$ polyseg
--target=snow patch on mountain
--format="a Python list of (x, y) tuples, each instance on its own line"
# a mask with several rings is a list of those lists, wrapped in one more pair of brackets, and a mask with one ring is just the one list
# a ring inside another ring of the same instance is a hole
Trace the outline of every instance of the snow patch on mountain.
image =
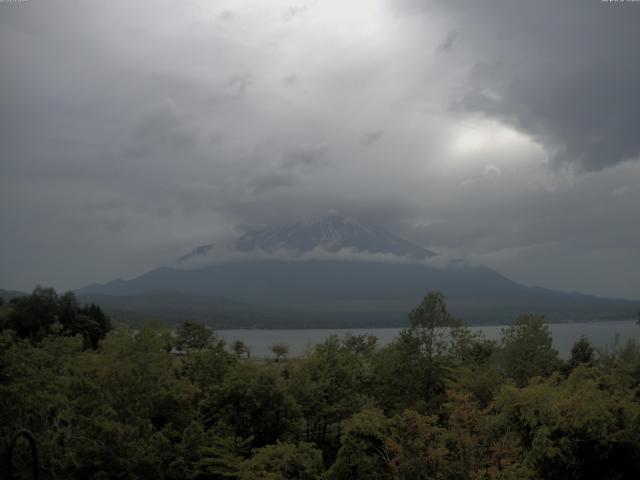
[(242, 234), (223, 248), (212, 244), (200, 246), (190, 253), (179, 258), (177, 263), (201, 266), (212, 262), (239, 260), (276, 259), (318, 260), (343, 259), (366, 261), (405, 261), (431, 263), (442, 263), (444, 257), (392, 234), (385, 229), (362, 219), (343, 216), (333, 210), (321, 217), (297, 222), (285, 225), (269, 226)]
[(343, 249), (351, 249), (357, 252), (388, 254), (417, 259), (435, 256), (435, 253), (394, 235), (383, 228), (358, 218), (346, 217), (332, 211), (320, 218), (302, 221), (287, 225), (271, 226), (257, 231), (245, 233), (237, 240), (235, 245), (238, 250), (243, 251), (262, 250), (266, 252), (273, 252), (279, 250), (289, 251), (292, 255), (298, 255), (312, 251), (320, 247), (330, 252), (336, 252)]

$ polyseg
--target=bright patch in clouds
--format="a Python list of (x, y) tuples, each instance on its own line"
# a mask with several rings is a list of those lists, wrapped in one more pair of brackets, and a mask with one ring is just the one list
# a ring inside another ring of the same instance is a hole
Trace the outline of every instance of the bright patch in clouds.
[(461, 121), (452, 127), (450, 147), (447, 155), (443, 157), (442, 168), (446, 177), (466, 188), (483, 180), (495, 179), (504, 175), (521, 185), (542, 182), (549, 185), (550, 175), (546, 162), (547, 155), (543, 147), (525, 134), (496, 120), (487, 118), (476, 119)]
[(517, 154), (522, 151), (540, 148), (528, 136), (509, 126), (492, 119), (479, 119), (462, 122), (459, 126), (454, 127), (454, 137), (451, 151), (452, 157), (461, 159), (470, 158), (502, 152), (512, 154)]

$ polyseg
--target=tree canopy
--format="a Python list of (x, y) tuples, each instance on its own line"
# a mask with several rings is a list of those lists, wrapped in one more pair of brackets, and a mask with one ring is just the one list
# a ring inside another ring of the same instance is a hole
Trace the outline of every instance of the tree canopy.
[(67, 292), (60, 296), (51, 288), (39, 287), (35, 288), (30, 295), (13, 298), (6, 304), (0, 306), (0, 329), (12, 330), (18, 337), (27, 339), (33, 343), (41, 342), (47, 336), (56, 334), (70, 336), (78, 335), (82, 336), (85, 348), (96, 348), (99, 341), (105, 337), (112, 327), (109, 317), (104, 313), (100, 307), (94, 304), (79, 305), (73, 292)]
[[(94, 305), (79, 305), (72, 294), (57, 295), (53, 290), (38, 288), (32, 295), (0, 305), (0, 439), (23, 427), (33, 432), (39, 447), (40, 478), (97, 479), (290, 479), (305, 480), (366, 478), (375, 480), (418, 479), (502, 480), (509, 479), (634, 479), (640, 458), (640, 346), (633, 342), (598, 352), (583, 338), (576, 343), (567, 362), (560, 360), (542, 316), (523, 315), (503, 329), (500, 341), (490, 341), (453, 321), (440, 294), (429, 294), (411, 313), (408, 327), (390, 344), (379, 348), (374, 336), (332, 336), (305, 355), (282, 362), (247, 357), (237, 344), (228, 345), (205, 325), (185, 323), (173, 330), (156, 326), (130, 330), (123, 326), (113, 329), (101, 309)], [(16, 454), (16, 469), (27, 469), (27, 460)], [(184, 348), (185, 355), (172, 355), (172, 347)]]

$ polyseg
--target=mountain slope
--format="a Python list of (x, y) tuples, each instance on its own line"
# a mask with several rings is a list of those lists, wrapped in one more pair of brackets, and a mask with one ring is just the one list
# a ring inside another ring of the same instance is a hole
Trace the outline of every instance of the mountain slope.
[(191, 270), (183, 270), (165, 267), (157, 269), (128, 281), (119, 279), (103, 285), (94, 284), (79, 290), (78, 293), (99, 293), (119, 295), (144, 293), (148, 291), (169, 290), (198, 294), (214, 295), (235, 300), (270, 305), (285, 305), (356, 298), (410, 298), (425, 292), (425, 289), (437, 289), (453, 294), (462, 294), (472, 289), (479, 294), (497, 291), (504, 292), (518, 289), (516, 283), (487, 268), (481, 267), (466, 267), (439, 269), (418, 264), (325, 260), (295, 261), (273, 260), (228, 263)]
[(161, 268), (128, 281), (120, 280), (103, 285), (94, 285), (78, 290), (79, 294), (135, 295), (150, 291), (169, 290), (199, 295), (220, 297), (239, 302), (283, 308), (295, 308), (313, 312), (323, 312), (326, 318), (349, 318), (345, 314), (350, 311), (354, 316), (367, 314), (387, 315), (391, 318), (406, 317), (406, 313), (428, 290), (438, 290), (445, 294), (453, 312), (468, 323), (504, 323), (523, 312), (544, 313), (552, 321), (571, 321), (631, 317), (636, 309), (635, 302), (556, 292), (535, 288), (522, 286), (485, 267), (432, 268), (420, 264), (335, 261), (279, 261), (273, 260), (229, 263), (192, 270)]
[[(316, 325), (318, 321), (352, 326), (361, 321), (394, 325), (405, 321), (407, 313), (427, 291), (436, 290), (445, 294), (452, 313), (469, 323), (505, 323), (524, 312), (545, 314), (550, 321), (569, 321), (632, 317), (637, 309), (635, 302), (564, 293), (519, 285), (489, 268), (454, 262), (436, 268), (432, 252), (361, 219), (354, 219), (331, 212), (320, 218), (266, 228), (240, 236), (232, 245), (236, 255), (246, 253), (245, 260), (211, 265), (212, 245), (203, 245), (179, 259), (180, 264), (210, 265), (193, 269), (159, 268), (131, 280), (116, 280), (103, 285), (94, 284), (77, 291), (82, 295), (109, 295), (103, 299), (111, 305), (151, 313), (166, 319), (181, 314), (195, 315), (228, 325), (234, 315), (237, 327), (254, 321), (256, 311), (262, 309), (264, 316), (256, 324), (272, 326), (284, 319), (287, 324), (296, 316), (296, 325)], [(157, 291), (174, 292), (164, 297)], [(155, 291), (152, 297), (139, 299)]]
[(306, 310), (298, 308), (285, 308), (261, 306), (231, 301), (212, 296), (198, 295), (173, 291), (152, 291), (139, 294), (128, 295), (78, 294), (78, 300), (83, 303), (96, 303), (108, 313), (114, 321), (137, 325), (154, 320), (167, 324), (175, 324), (187, 320), (205, 323), (217, 329), (248, 328), (336, 328), (347, 325), (353, 327), (370, 327), (395, 325), (400, 326), (405, 325), (406, 315), (390, 315), (386, 312), (370, 313), (372, 312), (332, 312), (329, 316), (321, 311)]
[(8, 290), (0, 289), (0, 297), (4, 301), (8, 301), (14, 298), (26, 296), (28, 295), (27, 293), (13, 290)]

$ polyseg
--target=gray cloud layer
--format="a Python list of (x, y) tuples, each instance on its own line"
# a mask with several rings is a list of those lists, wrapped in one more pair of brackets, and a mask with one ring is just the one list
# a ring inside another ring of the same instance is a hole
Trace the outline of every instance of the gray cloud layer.
[(631, 159), (636, 159), (640, 153), (640, 136), (633, 134), (640, 122), (637, 85), (640, 81), (640, 64), (635, 46), (640, 43), (639, 10), (632, 2), (562, 1), (515, 2), (506, 0), (489, 0), (476, 2), (443, 2), (443, 8), (451, 15), (457, 35), (446, 39), (442, 46), (454, 50), (454, 37), (459, 48), (469, 47), (476, 53), (479, 60), (471, 72), (469, 91), (461, 103), (461, 109), (475, 109), (493, 117), (498, 117), (535, 137), (548, 148), (555, 163), (571, 163), (585, 170), (598, 170)]
[(331, 209), (361, 214), (444, 254), (478, 259), (521, 281), (557, 288), (640, 298), (640, 228), (636, 220), (640, 194), (638, 82), (640, 70), (634, 51), (640, 40), (640, 4), (590, 1), (542, 2), (432, 2), (358, 1), (294, 2), (218, 1), (214, 2), (33, 0), (25, 3), (0, 3), (0, 224), (3, 246), (0, 252), (0, 287), (30, 289), (37, 281), (65, 288), (137, 274), (177, 258), (195, 246), (230, 236), (242, 226), (291, 220)]

